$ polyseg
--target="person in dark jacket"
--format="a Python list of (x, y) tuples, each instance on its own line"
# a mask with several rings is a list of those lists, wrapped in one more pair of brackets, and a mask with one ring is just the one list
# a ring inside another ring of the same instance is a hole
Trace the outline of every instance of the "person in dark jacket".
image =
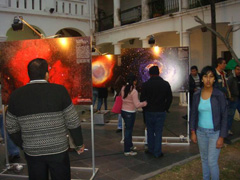
[(108, 90), (107, 88), (98, 88), (98, 101), (97, 110), (100, 111), (101, 109), (102, 104), (104, 103), (105, 109), (106, 111), (107, 109), (107, 104)]
[(232, 74), (229, 77), (227, 82), (228, 84), (229, 89), (231, 94), (231, 98), (229, 99), (228, 100), (228, 133), (229, 135), (233, 135), (233, 132), (231, 131), (234, 115), (236, 110), (239, 103), (239, 88), (238, 79), (240, 76), (240, 66), (238, 65), (236, 65), (235, 69), (234, 69)]
[[(189, 100), (190, 108), (192, 103), (192, 99), (194, 92), (195, 92), (200, 89), (201, 85), (201, 77), (199, 72), (198, 74), (198, 67), (194, 65), (194, 67), (193, 65), (190, 69), (189, 82), (189, 96), (190, 96)], [(181, 117), (187, 120), (188, 117), (187, 114), (184, 116)]]
[(28, 84), (15, 90), (10, 97), (8, 109), (6, 117), (6, 126), (10, 136), (14, 143), (23, 149), (24, 151), (28, 167), (29, 180), (46, 180), (50, 178), (48, 173), (50, 170), (51, 179), (60, 180), (71, 180), (69, 155), (67, 151), (69, 146), (67, 135), (68, 131), (70, 132), (76, 146), (76, 150), (78, 154), (84, 152), (84, 148), (80, 120), (66, 88), (61, 85), (50, 83), (47, 81), (49, 76), (48, 71), (48, 65), (46, 60), (38, 58), (31, 61), (28, 65), (28, 73), (30, 80)]
[(141, 101), (145, 101), (146, 100), (148, 104), (147, 105), (144, 109), (144, 113), (147, 127), (147, 131), (148, 149), (146, 152), (147, 153), (153, 154), (156, 158), (161, 157), (163, 156), (162, 149), (162, 134), (164, 123), (166, 117), (166, 113), (169, 109), (172, 102), (172, 93), (171, 88), (168, 82), (162, 79), (159, 75), (159, 70), (158, 66), (152, 66), (149, 70), (150, 78), (148, 81), (143, 84), (142, 88), (141, 97), (140, 96)]
[(190, 103), (190, 107), (191, 106), (193, 94), (199, 89), (200, 89), (201, 85), (201, 77), (199, 72), (198, 74), (198, 70), (197, 66), (193, 66), (189, 69), (191, 70), (189, 77), (189, 85), (190, 101), (189, 99)]
[(215, 69), (209, 66), (207, 66), (202, 69), (201, 74), (203, 84), (203, 88), (194, 93), (190, 116), (191, 139), (194, 143), (198, 143), (199, 148), (201, 157), (203, 174), (203, 179), (206, 180), (212, 179), (217, 180), (219, 179), (219, 175), (218, 158), (220, 153), (220, 149), (223, 147), (224, 139), (228, 134), (227, 131), (227, 105), (225, 95), (218, 89), (214, 87), (214, 83), (217, 78)]

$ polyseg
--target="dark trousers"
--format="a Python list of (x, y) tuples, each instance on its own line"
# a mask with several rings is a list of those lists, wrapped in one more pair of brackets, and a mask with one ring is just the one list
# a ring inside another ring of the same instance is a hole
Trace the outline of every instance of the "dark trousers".
[(132, 133), (133, 129), (136, 116), (136, 113), (132, 113), (124, 111), (121, 111), (122, 118), (124, 119), (125, 125), (125, 129), (124, 146), (124, 152), (130, 152), (130, 148), (133, 147), (132, 138)]
[(30, 156), (25, 153), (25, 157), (27, 161), (28, 168), (29, 180), (48, 180), (49, 178), (49, 173), (50, 171), (51, 180), (71, 180), (70, 168), (70, 164), (68, 152), (67, 151), (62, 153), (52, 155), (38, 156)]
[(97, 110), (101, 110), (101, 107), (104, 102), (105, 110), (107, 110), (107, 98), (98, 98), (98, 101)]
[(159, 157), (161, 155), (162, 151), (162, 134), (164, 123), (166, 116), (166, 112), (151, 112), (145, 111), (145, 116), (147, 128), (147, 132), (148, 148), (149, 152), (151, 152), (155, 157)]

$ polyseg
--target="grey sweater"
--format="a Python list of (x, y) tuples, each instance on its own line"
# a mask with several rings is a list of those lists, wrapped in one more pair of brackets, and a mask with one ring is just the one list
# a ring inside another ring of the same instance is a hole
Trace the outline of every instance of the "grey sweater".
[(6, 119), (7, 129), (13, 141), (19, 146), (23, 148), (25, 153), (31, 156), (36, 156), (56, 154), (66, 151), (68, 148), (68, 140), (66, 135), (69, 129), (75, 144), (78, 146), (82, 145), (83, 143), (80, 121), (77, 113), (72, 103), (69, 95), (67, 91), (62, 85), (52, 84), (42, 81), (35, 81), (34, 83), (30, 83), (16, 90), (11, 94)]

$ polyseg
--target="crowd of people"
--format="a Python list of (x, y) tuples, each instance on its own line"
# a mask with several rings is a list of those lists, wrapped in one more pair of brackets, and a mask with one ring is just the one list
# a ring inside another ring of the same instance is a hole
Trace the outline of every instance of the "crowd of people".
[[(68, 133), (71, 137), (76, 147), (75, 149), (79, 155), (84, 152), (84, 146), (80, 121), (70, 97), (64, 86), (48, 83), (48, 65), (45, 59), (33, 59), (28, 66), (28, 71), (30, 82), (26, 85), (16, 90), (11, 94), (6, 115), (7, 140), (9, 157), (15, 158), (19, 158), (19, 148), (24, 151), (24, 155), (28, 165), (29, 179), (47, 179), (49, 171), (52, 179), (57, 179), (61, 178), (70, 179), (70, 164), (67, 150), (69, 146), (68, 137)], [(190, 69), (189, 81), (190, 105), (190, 123), (191, 139), (193, 143), (198, 143), (202, 163), (203, 179), (219, 179), (219, 173), (218, 160), (221, 149), (226, 139), (229, 135), (233, 135), (232, 128), (234, 114), (236, 110), (240, 111), (240, 66), (236, 65), (234, 70), (228, 74), (224, 70), (226, 66), (226, 61), (222, 58), (217, 58), (217, 68), (209, 66), (204, 67), (199, 74), (197, 66), (192, 66)], [(118, 125), (117, 132), (121, 132), (123, 118), (125, 131), (124, 138), (124, 147), (123, 152), (125, 156), (133, 156), (137, 155), (136, 147), (133, 146), (132, 137), (133, 129), (136, 117), (137, 108), (142, 108), (147, 131), (147, 148), (144, 152), (158, 158), (163, 157), (162, 146), (162, 134), (165, 120), (173, 99), (172, 92), (170, 84), (161, 77), (158, 66), (152, 66), (149, 70), (150, 79), (142, 84), (140, 93), (136, 88), (137, 78), (132, 72), (126, 77), (126, 81), (122, 82), (121, 88), (116, 89), (115, 95), (120, 95), (122, 98), (122, 107), (121, 112), (118, 116)], [(107, 106), (108, 88), (93, 88), (93, 107), (98, 97), (97, 111), (101, 111), (101, 107), (104, 103), (104, 109), (107, 110)], [(1, 132), (3, 137), (3, 124), (2, 115), (0, 115)]]

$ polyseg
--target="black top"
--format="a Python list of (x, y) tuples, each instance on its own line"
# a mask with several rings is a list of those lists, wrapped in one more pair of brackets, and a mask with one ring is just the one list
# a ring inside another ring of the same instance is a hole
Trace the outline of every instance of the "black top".
[(157, 76), (152, 76), (148, 81), (143, 84), (142, 89), (140, 100), (143, 101), (147, 100), (147, 106), (145, 107), (144, 108), (145, 111), (154, 112), (163, 112), (168, 111), (172, 102), (172, 93), (171, 88), (168, 82), (162, 79), (161, 77)]

